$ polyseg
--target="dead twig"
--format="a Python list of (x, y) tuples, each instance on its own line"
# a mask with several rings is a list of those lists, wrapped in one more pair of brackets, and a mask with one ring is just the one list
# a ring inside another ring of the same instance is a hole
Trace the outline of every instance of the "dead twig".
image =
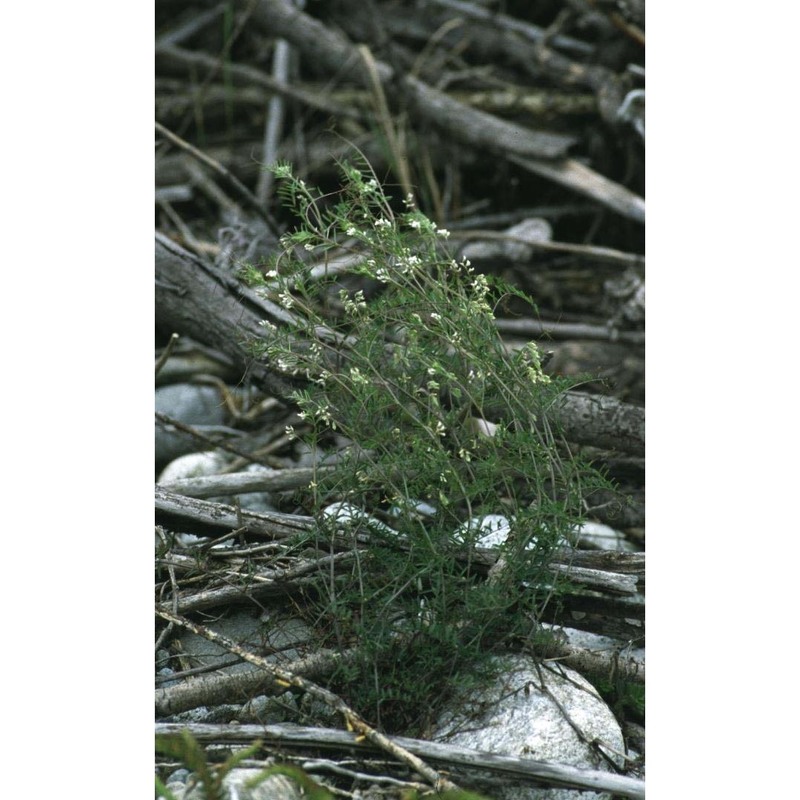
[(210, 168), (223, 178), (236, 192), (247, 205), (265, 222), (276, 237), (279, 235), (277, 224), (254, 195), (223, 165), (198, 149), (164, 126), (156, 120), (155, 128), (162, 136), (172, 143), (191, 155), (197, 160)]
[(218, 645), (271, 674), (277, 682), (287, 688), (295, 687), (324, 702), (343, 716), (347, 729), (356, 734), (356, 741), (365, 739), (404, 763), (421, 775), (432, 785), (437, 792), (458, 789), (458, 786), (427, 765), (423, 760), (372, 727), (337, 695), (321, 686), (252, 653), (226, 637), (208, 628), (196, 624), (183, 617), (156, 608), (156, 614), (163, 619), (180, 626)]
[(170, 356), (179, 337), (177, 333), (173, 332), (171, 335), (169, 340), (162, 353), (157, 360), (155, 364), (155, 376), (159, 373), (166, 363)]

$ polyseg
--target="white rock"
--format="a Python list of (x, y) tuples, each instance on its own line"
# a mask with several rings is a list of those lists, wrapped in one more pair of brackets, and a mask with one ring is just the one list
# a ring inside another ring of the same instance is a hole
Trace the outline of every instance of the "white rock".
[[(468, 522), (461, 525), (455, 532), (456, 539), (462, 542), (473, 541), (476, 546), (484, 548), (492, 548), (501, 546), (507, 539), (511, 529), (511, 521), (508, 517), (498, 514), (489, 514), (471, 518)], [(536, 545), (536, 538), (532, 537), (525, 549), (533, 549)]]
[(354, 505), (344, 502), (337, 502), (324, 508), (322, 512), (323, 518), (335, 521), (337, 525), (344, 525), (349, 527), (366, 526), (375, 530), (396, 535), (398, 533), (391, 528)]
[(162, 471), (158, 477), (157, 483), (166, 484), (181, 479), (216, 475), (220, 473), (227, 463), (225, 457), (214, 451), (191, 453), (177, 458), (170, 462)]
[(414, 514), (418, 514), (425, 517), (433, 517), (438, 513), (437, 509), (433, 506), (423, 501), (413, 499), (409, 499), (402, 505), (394, 505), (386, 512), (393, 517), (400, 517), (410, 513)]
[[(182, 479), (220, 475), (228, 465), (229, 459), (224, 455), (214, 451), (205, 452), (192, 453), (179, 457), (170, 462), (162, 471), (157, 480), (158, 484), (166, 484)], [(239, 504), (242, 509), (258, 512), (271, 512), (277, 510), (273, 503), (270, 494), (262, 492), (253, 492), (239, 495)], [(245, 467), (242, 471), (252, 473), (271, 473), (275, 471), (263, 465), (253, 463)], [(207, 499), (217, 502), (222, 502), (228, 504), (235, 504), (237, 498), (233, 496), (219, 496)]]
[(476, 545), (487, 548), (500, 546), (506, 539), (510, 532), (510, 522), (507, 517), (497, 514), (490, 514), (472, 518), (458, 528), (454, 534), (459, 541), (473, 541)]
[(577, 535), (581, 543), (591, 545), (599, 549), (605, 550), (626, 551), (633, 552), (637, 549), (632, 543), (628, 542), (622, 533), (607, 525), (592, 521), (588, 521), (577, 527)]
[[(307, 796), (304, 790), (292, 779), (282, 775), (276, 775), (270, 776), (253, 788), (246, 785), (256, 779), (262, 774), (263, 770), (250, 768), (238, 768), (233, 770), (224, 777), (222, 782), (227, 792), (226, 796), (233, 800), (300, 800)], [(186, 785), (178, 782), (171, 782), (167, 787), (178, 800), (205, 800), (206, 794), (201, 786), (194, 786), (187, 790)]]
[(540, 218), (529, 218), (506, 230), (506, 235), (516, 238), (503, 241), (502, 245), (504, 253), (510, 260), (524, 262), (530, 259), (535, 249), (521, 240), (532, 242), (549, 242), (552, 238), (552, 228), (547, 220)]
[[(624, 752), (624, 743), (620, 727), (611, 711), (588, 681), (571, 669), (550, 664), (537, 670), (531, 657), (510, 655), (502, 658), (505, 671), (493, 684), (481, 690), (459, 691), (437, 723), (433, 739), (488, 752), (551, 762), (592, 769), (607, 769), (605, 762), (586, 744), (582, 742), (555, 702), (542, 691), (542, 683), (555, 697), (589, 742), (595, 739), (609, 747), (605, 752), (614, 759), (612, 750)], [(608, 800), (609, 795), (556, 788), (550, 790), (517, 785), (495, 790), (495, 800)]]

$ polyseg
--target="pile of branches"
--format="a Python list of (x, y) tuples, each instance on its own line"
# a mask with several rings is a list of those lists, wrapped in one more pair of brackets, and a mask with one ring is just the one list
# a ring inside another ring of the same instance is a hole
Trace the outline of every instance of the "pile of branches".
[[(233, 474), (156, 487), (157, 522), (162, 533), (185, 531), (215, 540), (235, 536), (237, 545), (223, 557), (208, 555), (203, 573), (178, 547), (161, 553), (157, 591), (159, 645), (201, 613), (219, 614), (234, 605), (300, 597), (319, 569), (332, 570), (353, 546), (333, 555), (301, 554), (283, 544), (315, 524), (291, 505), (292, 492), (312, 482), (311, 472), (293, 464), (284, 428), (293, 421), (296, 383), (264, 361), (254, 361), (246, 343), (265, 334), (260, 321), (275, 318), (275, 308), (237, 280), (237, 268), (270, 256), (291, 221), (280, 208), (268, 164), (284, 160), (317, 185), (334, 187), (336, 162), (360, 152), (400, 198), (412, 194), (423, 211), (450, 232), (454, 258), (467, 254), (477, 267), (517, 285), (536, 299), (538, 316), (498, 315), (497, 326), (510, 343), (535, 340), (552, 355), (547, 368), (555, 374), (587, 375), (584, 387), (566, 394), (556, 412), (563, 437), (593, 458), (621, 490), (593, 513), (644, 550), (643, 228), (644, 82), (644, 3), (579, 0), (523, 4), (470, 1), (293, 3), (286, 0), (244, 0), (222, 3), (164, 0), (156, 5), (156, 189), (155, 298), (159, 366), (179, 359), (173, 334), (203, 350), (212, 379), (230, 388), (244, 382), (255, 392), (248, 409), (233, 409), (231, 426), (246, 435), (214, 437), (172, 419), (157, 418), (158, 430), (181, 430), (202, 449), (220, 448), (240, 465), (261, 462), (281, 471), (268, 476)], [(644, 553), (583, 550), (556, 553), (551, 569), (569, 572), (570, 588), (549, 620), (643, 645)], [(308, 651), (278, 674), (269, 671), (200, 679), (156, 691), (156, 713), (161, 720), (194, 708), (285, 691), (287, 681), (304, 690), (323, 683), (348, 653)], [(591, 677), (613, 674), (643, 684), (644, 664), (576, 649), (554, 639), (549, 653)], [(339, 707), (350, 726), (434, 786), (441, 776), (411, 758), (409, 746), (393, 751), (367, 723)], [(280, 513), (256, 513), (206, 498), (265, 490), (287, 500)], [(287, 728), (283, 747), (322, 747), (319, 736), (293, 737)], [(589, 788), (565, 775), (550, 775), (551, 784)], [(523, 226), (533, 220), (544, 221), (544, 233), (531, 236)], [(489, 572), (497, 556), (487, 550), (479, 567)], [(232, 580), (246, 562), (250, 581)], [(607, 786), (632, 797), (639, 789)], [(204, 741), (224, 741), (199, 728)]]

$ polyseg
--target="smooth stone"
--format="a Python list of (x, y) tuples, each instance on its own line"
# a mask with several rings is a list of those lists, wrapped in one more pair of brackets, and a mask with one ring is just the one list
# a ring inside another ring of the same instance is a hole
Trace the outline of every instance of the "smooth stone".
[[(505, 671), (489, 686), (456, 691), (434, 729), (433, 739), (497, 754), (528, 758), (591, 769), (608, 769), (606, 763), (580, 739), (557, 705), (542, 689), (542, 683), (557, 699), (588, 741), (598, 740), (607, 746), (605, 752), (616, 761), (613, 751), (624, 752), (624, 740), (617, 720), (592, 685), (578, 673), (561, 665), (541, 665), (539, 670), (530, 657), (519, 655), (497, 657)], [(542, 789), (518, 784), (495, 790), (494, 800), (610, 800), (610, 795), (557, 788)]]
[[(292, 659), (298, 657), (302, 646), (312, 640), (313, 631), (300, 619), (266, 611), (259, 618), (245, 610), (236, 610), (224, 618), (207, 623), (207, 627), (219, 633), (269, 661)], [(223, 663), (231, 659), (232, 655), (229, 651), (201, 636), (185, 630), (179, 636), (183, 655), (189, 658), (192, 666), (203, 666)], [(221, 667), (218, 672), (231, 674), (259, 669), (246, 661), (232, 665)]]
[(352, 504), (344, 502), (337, 502), (325, 507), (322, 512), (323, 519), (332, 520), (335, 524), (351, 528), (364, 526), (380, 532), (396, 535), (396, 531)]
[(587, 544), (602, 550), (634, 552), (638, 549), (625, 538), (624, 534), (605, 524), (592, 521), (587, 521), (577, 528), (578, 544)]
[[(157, 479), (158, 484), (167, 484), (177, 480), (189, 478), (212, 476), (221, 474), (229, 464), (229, 457), (214, 450), (196, 453), (190, 453), (173, 460), (163, 469)], [(264, 492), (238, 494), (240, 508), (256, 512), (277, 512), (269, 493)], [(273, 473), (271, 469), (261, 464), (250, 464), (241, 471), (252, 473)], [(212, 501), (235, 505), (236, 499), (233, 495), (207, 498)]]
[(478, 517), (474, 517), (462, 525), (456, 530), (455, 535), (458, 540), (464, 542), (473, 542), (477, 546), (485, 548), (498, 547), (504, 543), (510, 532), (510, 521), (506, 516), (497, 514), (489, 514)]
[[(227, 421), (227, 413), (219, 391), (212, 387), (184, 383), (158, 387), (155, 392), (155, 411), (202, 430), (209, 426), (216, 427), (223, 426)], [(182, 432), (165, 430), (162, 425), (156, 423), (155, 456), (156, 463), (164, 463), (184, 454), (197, 451), (200, 446), (194, 438)]]
[[(261, 775), (264, 770), (252, 768), (238, 768), (233, 770), (224, 777), (222, 782), (227, 791), (225, 796), (239, 800), (302, 800), (309, 796), (297, 782), (286, 776), (280, 775), (271, 775), (254, 787), (246, 787), (247, 783)], [(186, 782), (181, 783), (172, 781), (166, 785), (177, 800), (206, 800), (207, 796), (202, 786), (193, 784), (188, 790)], [(164, 800), (161, 796), (157, 800)]]
[(166, 484), (182, 479), (208, 476), (220, 474), (226, 465), (227, 461), (226, 457), (216, 451), (193, 452), (179, 457), (171, 461), (160, 473), (157, 480), (158, 484)]

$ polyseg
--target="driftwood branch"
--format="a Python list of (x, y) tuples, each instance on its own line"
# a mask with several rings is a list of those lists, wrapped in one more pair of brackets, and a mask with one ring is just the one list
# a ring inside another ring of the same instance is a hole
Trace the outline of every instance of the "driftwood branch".
[(351, 106), (332, 101), (329, 93), (308, 89), (279, 81), (268, 74), (253, 67), (237, 64), (223, 63), (222, 59), (200, 52), (193, 51), (170, 44), (157, 44), (155, 53), (157, 68), (172, 73), (189, 74), (194, 70), (200, 69), (212, 74), (220, 73), (224, 70), (226, 76), (235, 87), (247, 88), (254, 86), (262, 88), (276, 95), (287, 97), (302, 103), (310, 108), (332, 114), (341, 119), (361, 119), (364, 114)]
[(611, 676), (619, 676), (627, 681), (643, 685), (645, 684), (645, 662), (632, 656), (626, 656), (623, 651), (616, 649), (603, 651), (574, 646), (566, 643), (555, 642), (547, 645), (547, 660), (555, 660), (578, 671), (583, 675), (591, 677), (596, 676), (607, 679)]
[[(487, 771), (492, 774), (510, 779), (551, 786), (609, 793), (634, 800), (645, 800), (645, 781), (611, 773), (540, 761), (532, 759), (498, 755), (454, 745), (409, 738), (386, 737), (410, 753), (445, 767)], [(344, 731), (287, 724), (263, 725), (227, 725), (158, 723), (156, 727), (156, 734), (174, 734), (186, 728), (201, 744), (249, 744), (257, 739), (284, 747), (342, 750), (375, 751), (374, 747), (366, 741), (357, 741), (352, 734)]]
[[(225, 504), (184, 497), (165, 491), (163, 487), (155, 486), (155, 503), (157, 513), (201, 527), (226, 530), (237, 530), (278, 540), (313, 530), (316, 524), (312, 517), (274, 513), (258, 513), (241, 510)], [(644, 576), (644, 555), (640, 553), (605, 553), (556, 551), (551, 562), (551, 569), (583, 589), (606, 592), (612, 595), (635, 595)], [(229, 586), (207, 590), (178, 598), (178, 608), (182, 613), (249, 598), (271, 596), (307, 580), (308, 575), (324, 566), (318, 561), (303, 561), (291, 568), (267, 571), (246, 586)], [(335, 556), (325, 556), (324, 559), (346, 557), (353, 546), (370, 546), (370, 533), (361, 532), (354, 536), (342, 536), (338, 546), (343, 552)], [(495, 566), (498, 556), (496, 550), (479, 549), (470, 554), (465, 550), (463, 557), (487, 569)], [(397, 547), (403, 547), (403, 540), (398, 536)], [(167, 610), (167, 603), (159, 607)]]
[[(242, 698), (263, 695), (277, 695), (285, 693), (287, 688), (277, 680), (275, 676), (262, 670), (252, 671), (195, 678), (155, 691), (155, 713), (157, 717), (168, 717), (194, 708), (242, 701)], [(353, 651), (337, 652), (322, 650), (306, 657), (282, 664), (285, 668), (294, 674), (312, 680), (318, 680), (327, 677), (338, 667), (353, 657)]]
[(156, 614), (167, 621), (180, 626), (224, 648), (268, 673), (273, 679), (287, 688), (294, 687), (325, 703), (342, 715), (349, 730), (354, 732), (353, 740), (365, 739), (407, 765), (429, 781), (437, 792), (445, 790), (457, 789), (458, 786), (427, 765), (422, 759), (385, 735), (373, 728), (337, 695), (312, 681), (256, 655), (228, 638), (206, 627), (198, 625), (181, 616), (157, 609)]
[[(574, 160), (566, 157), (567, 148), (575, 140), (566, 136), (540, 133), (468, 107), (410, 75), (400, 75), (388, 64), (375, 60), (372, 64), (375, 73), (387, 92), (396, 93), (399, 88), (417, 119), (432, 124), (466, 145), (488, 150), (502, 158), (506, 158), (524, 169), (546, 178), (584, 195), (638, 222), (644, 222), (644, 200), (627, 189)], [(253, 20), (270, 36), (283, 38), (291, 42), (312, 62), (338, 76), (352, 80), (363, 86), (370, 86), (370, 75), (358, 50), (344, 35), (330, 29), (318, 20), (298, 10), (285, 0), (260, 0), (253, 10)]]
[(230, 530), (241, 529), (251, 534), (267, 536), (274, 539), (280, 539), (311, 530), (314, 522), (312, 517), (274, 512), (260, 513), (237, 509), (229, 505), (194, 499), (165, 491), (162, 487), (155, 486), (155, 510), (159, 513), (203, 526)]
[(181, 479), (168, 483), (160, 484), (162, 490), (189, 497), (206, 498), (231, 494), (241, 494), (289, 490), (308, 486), (311, 481), (328, 471), (327, 467), (276, 470), (266, 473), (257, 473), (243, 472)]
[(275, 222), (265, 210), (263, 206), (244, 184), (224, 166), (177, 135), (156, 121), (155, 126), (156, 131), (169, 142), (188, 153), (194, 158), (208, 167), (225, 180), (242, 200), (257, 214), (262, 218), (277, 236)]

